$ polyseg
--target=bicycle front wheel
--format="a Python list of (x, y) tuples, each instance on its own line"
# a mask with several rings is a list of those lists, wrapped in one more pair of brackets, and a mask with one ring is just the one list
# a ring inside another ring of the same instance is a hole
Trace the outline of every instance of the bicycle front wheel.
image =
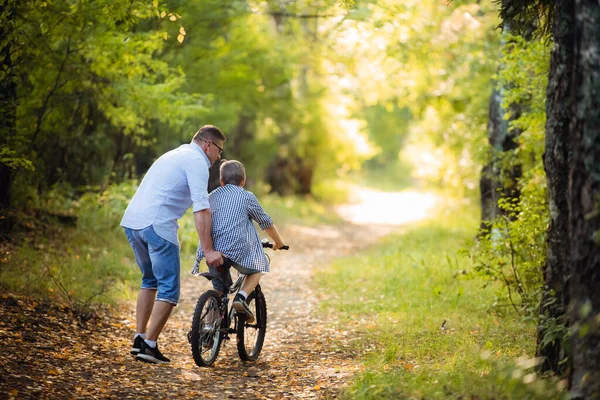
[(257, 287), (248, 297), (246, 301), (255, 318), (254, 323), (248, 323), (247, 318), (245, 314), (238, 314), (237, 333), (237, 347), (240, 358), (244, 361), (255, 361), (258, 357), (262, 349), (266, 332), (267, 322), (267, 309), (265, 297), (258, 285)]
[(211, 366), (214, 362), (219, 354), (221, 338), (221, 333), (220, 329), (222, 318), (220, 310), (221, 306), (221, 300), (219, 295), (213, 290), (209, 290), (201, 295), (196, 305), (193, 317), (189, 338), (193, 356), (195, 362), (198, 366), (205, 367)]

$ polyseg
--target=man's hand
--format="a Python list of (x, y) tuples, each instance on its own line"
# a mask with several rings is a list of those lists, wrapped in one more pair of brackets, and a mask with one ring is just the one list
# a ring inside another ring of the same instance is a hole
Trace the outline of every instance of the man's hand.
[(212, 250), (205, 253), (205, 256), (207, 264), (212, 267), (219, 267), (223, 264), (223, 260), (222, 253), (218, 251), (214, 250)]

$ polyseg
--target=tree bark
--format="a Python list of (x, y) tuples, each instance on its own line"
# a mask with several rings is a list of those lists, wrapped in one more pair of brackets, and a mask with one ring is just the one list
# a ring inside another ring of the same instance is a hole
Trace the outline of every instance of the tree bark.
[(573, 103), (575, 112), (570, 128), (570, 135), (573, 145), (573, 161), (570, 173), (571, 187), (569, 195), (570, 201), (571, 255), (570, 283), (569, 288), (571, 300), (569, 311), (570, 322), (572, 329), (572, 361), (573, 365), (569, 379), (569, 387), (576, 397), (586, 399), (600, 399), (600, 184), (600, 3), (596, 0), (575, 0), (575, 62), (573, 86), (574, 90)]
[(567, 307), (569, 300), (568, 283), (570, 256), (569, 225), (569, 203), (568, 194), (569, 184), (570, 148), (569, 127), (573, 114), (573, 109), (565, 105), (570, 103), (569, 99), (573, 89), (572, 80), (574, 57), (574, 37), (572, 28), (575, 23), (573, 0), (557, 0), (553, 30), (555, 42), (551, 57), (547, 94), (546, 112), (547, 116), (544, 160), (544, 166), (547, 176), (550, 216), (550, 223), (547, 233), (548, 250), (546, 263), (543, 269), (544, 287), (542, 296), (541, 313), (545, 317), (538, 326), (537, 356), (544, 358), (540, 368), (542, 372), (551, 371), (558, 375), (564, 374), (567, 368), (564, 337), (557, 337), (551, 342), (543, 344), (544, 336), (552, 334), (550, 320), (559, 324), (568, 326)]

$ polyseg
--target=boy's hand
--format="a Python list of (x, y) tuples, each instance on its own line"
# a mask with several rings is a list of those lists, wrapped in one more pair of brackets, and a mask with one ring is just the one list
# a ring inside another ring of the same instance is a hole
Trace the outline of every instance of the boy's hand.
[(213, 267), (219, 267), (223, 264), (223, 260), (222, 253), (218, 251), (214, 250), (212, 250), (205, 253), (205, 256), (207, 264)]
[(281, 247), (285, 246), (285, 244), (284, 242), (275, 242), (273, 246), (273, 250), (277, 250), (283, 248)]

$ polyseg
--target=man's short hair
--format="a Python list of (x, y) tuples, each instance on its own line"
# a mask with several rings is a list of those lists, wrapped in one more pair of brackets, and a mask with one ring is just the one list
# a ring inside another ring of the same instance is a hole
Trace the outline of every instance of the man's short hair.
[(226, 139), (225, 135), (221, 131), (220, 129), (213, 125), (204, 125), (197, 131), (192, 140), (199, 142), (203, 140), (220, 141), (224, 142)]
[(246, 178), (246, 174), (244, 165), (240, 162), (236, 160), (230, 160), (223, 162), (220, 166), (220, 178), (224, 184), (231, 184), (239, 186), (243, 183)]

